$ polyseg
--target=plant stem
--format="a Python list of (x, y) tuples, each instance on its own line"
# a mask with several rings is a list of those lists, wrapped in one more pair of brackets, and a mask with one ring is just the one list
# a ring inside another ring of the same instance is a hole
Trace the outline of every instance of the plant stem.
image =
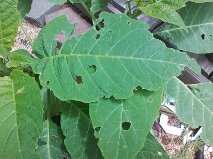
[(125, 12), (124, 13), (128, 15), (129, 13), (131, 16), (132, 12), (131, 9), (130, 0), (127, 0), (126, 5)]
[(32, 47), (33, 45), (33, 41), (27, 31), (23, 25), (21, 25), (21, 28), (26, 37), (28, 41), (30, 46)]
[[(93, 22), (93, 24), (96, 19), (96, 17), (94, 15), (88, 8), (84, 2), (81, 1), (83, 0), (80, 0), (80, 3), (86, 11), (92, 20)], [(98, 29), (101, 29), (101, 25), (99, 24), (97, 24)]]

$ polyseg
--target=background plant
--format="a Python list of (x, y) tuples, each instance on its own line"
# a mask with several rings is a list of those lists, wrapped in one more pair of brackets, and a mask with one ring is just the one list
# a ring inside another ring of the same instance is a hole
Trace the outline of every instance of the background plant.
[[(115, 15), (107, 13), (101, 13), (98, 20), (104, 22), (103, 28), (97, 30), (95, 26), (85, 33), (75, 38), (69, 38), (75, 27), (68, 22), (65, 16), (58, 17), (43, 28), (33, 44), (33, 52), (35, 56), (31, 56), (26, 50), (18, 50), (9, 54), (19, 22), (29, 10), (30, 2), (18, 1), (4, 1), (0, 3), (1, 25), (2, 34), (0, 48), (1, 59), (0, 64), (0, 116), (1, 114), (0, 127), (0, 158), (64, 158), (110, 158), (120, 159), (147, 158), (169, 158), (157, 141), (149, 132), (155, 119), (158, 115), (163, 93), (175, 97), (177, 113), (180, 119), (193, 127), (203, 126), (203, 133), (201, 137), (206, 143), (213, 144), (211, 136), (212, 132), (212, 83), (208, 83), (186, 86), (177, 77), (186, 66), (199, 73), (200, 69), (195, 60), (191, 59), (183, 52), (166, 47), (162, 41), (155, 39), (146, 24), (133, 19), (125, 14)], [(167, 1), (135, 1), (138, 8), (145, 12), (154, 12), (155, 7), (167, 6), (167, 9), (159, 8), (164, 16), (172, 8), (176, 15), (180, 14), (183, 18), (184, 25), (177, 26), (170, 24), (154, 34), (166, 37), (181, 50), (184, 45), (181, 41), (183, 33), (188, 34), (189, 40), (192, 34), (199, 45), (204, 45), (199, 28), (205, 36), (212, 34), (211, 30), (205, 28), (212, 24), (209, 12), (203, 12), (204, 19), (194, 24), (194, 21), (187, 20), (184, 13), (186, 7), (205, 7), (207, 3), (201, 4), (189, 3), (177, 1), (174, 5)], [(106, 1), (77, 1), (69, 1), (76, 4), (81, 2), (95, 22), (94, 14), (107, 4)], [(62, 32), (65, 34), (66, 39), (61, 48), (57, 48), (56, 35)], [(15, 16), (9, 16), (15, 23), (9, 23), (4, 19), (13, 12)], [(200, 52), (211, 51), (207, 44)], [(196, 19), (196, 14), (190, 13), (195, 10), (187, 10), (192, 17)], [(174, 24), (163, 16), (158, 18)], [(187, 6), (177, 13), (176, 10), (184, 7), (186, 3)], [(7, 11), (4, 9), (10, 4), (12, 4)], [(57, 1), (60, 5), (66, 1)], [(192, 51), (190, 46), (187, 51)], [(195, 34), (199, 35), (197, 40)], [(208, 3), (208, 7), (213, 4)], [(178, 36), (174, 35), (179, 32)]]

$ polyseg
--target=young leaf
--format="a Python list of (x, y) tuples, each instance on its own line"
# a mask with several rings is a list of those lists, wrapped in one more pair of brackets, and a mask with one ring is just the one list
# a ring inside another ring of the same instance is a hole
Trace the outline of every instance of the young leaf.
[(99, 11), (106, 6), (107, 6), (109, 0), (91, 0), (91, 8), (90, 8), (93, 13), (95, 13)]
[(10, 50), (14, 42), (17, 32), (20, 21), (20, 16), (17, 10), (18, 0), (4, 0), (0, 2), (0, 28), (1, 32), (0, 41), (0, 56), (6, 57), (5, 56), (6, 52)]
[[(83, 35), (70, 39), (65, 42), (60, 50), (56, 50), (56, 41), (52, 42), (52, 37), (56, 37), (52, 33), (58, 33), (59, 30), (69, 33), (61, 27), (72, 28), (64, 17), (60, 17), (48, 24), (41, 32), (35, 43), (34, 49), (39, 57), (39, 59), (34, 61), (33, 70), (36, 74), (40, 74), (40, 80), (42, 85), (51, 89), (58, 98), (62, 100), (73, 100), (85, 102), (93, 102), (104, 96), (109, 97), (113, 95), (115, 98), (124, 99), (133, 95), (133, 91), (137, 86), (141, 86), (144, 89), (153, 90), (157, 90), (166, 82), (175, 76), (180, 74), (181, 70), (186, 66), (193, 68), (199, 72), (199, 67), (194, 60), (192, 60), (183, 53), (167, 48), (161, 41), (154, 39), (152, 35), (148, 30), (148, 26), (144, 23), (132, 19), (124, 15), (115, 15), (107, 13), (103, 13), (99, 16), (104, 19), (105, 27), (99, 31), (97, 31), (93, 28)], [(53, 35), (50, 36), (49, 31)], [(67, 24), (66, 26), (60, 24)]]
[(42, 134), (38, 141), (38, 152), (41, 158), (42, 159), (62, 159), (64, 158), (69, 159), (70, 157), (66, 152), (66, 150), (63, 144), (63, 140), (64, 138), (61, 129), (54, 123), (50, 120), (46, 120), (44, 123), (43, 133)]
[(174, 80), (169, 81), (167, 85), (166, 86), (166, 92), (169, 96), (174, 97), (175, 101), (176, 110), (177, 114), (180, 119), (180, 120), (193, 127), (197, 127), (202, 126), (203, 131), (201, 135), (202, 139), (206, 142), (205, 143), (213, 145), (213, 140), (212, 136), (213, 124), (212, 120), (213, 116), (213, 85), (212, 83), (207, 83), (195, 85), (190, 86), (194, 90), (193, 92), (184, 84), (179, 80), (176, 78), (172, 79)]
[(140, 90), (136, 92), (135, 91), (135, 95), (125, 100), (106, 99), (102, 99), (95, 103), (91, 103), (89, 108), (90, 110), (90, 115), (94, 129), (96, 130), (96, 135), (98, 138), (98, 144), (104, 157), (108, 159), (131, 159), (135, 158), (144, 145), (145, 140), (148, 133), (151, 128), (153, 123), (157, 116), (160, 107), (162, 95), (162, 91), (160, 90), (154, 92), (150, 92), (146, 90)]
[(32, 0), (18, 0), (18, 10), (22, 18), (24, 18), (26, 14), (30, 11), (32, 2)]
[(39, 157), (35, 151), (37, 140), (42, 130), (43, 114), (43, 108), (40, 94), (40, 90), (37, 84), (33, 78), (25, 74), (21, 71), (17, 70), (13, 70), (11, 74), (11, 78), (9, 77), (0, 77), (0, 117), (1, 115), (0, 122), (0, 159), (31, 158), (36, 159)]
[(174, 24), (178, 26), (183, 29), (185, 29), (185, 25), (182, 19), (178, 13), (176, 11), (177, 9), (173, 7), (168, 4), (160, 2), (155, 2), (157, 3), (149, 4), (145, 7), (139, 7), (142, 12), (148, 15), (162, 20), (166, 22)]
[(6, 65), (8, 68), (21, 66), (22, 65), (31, 65), (33, 63), (33, 59), (31, 55), (30, 55), (28, 51), (24, 50), (20, 49), (22, 50), (17, 50), (13, 52), (8, 54), (8, 58), (9, 60)]
[(68, 151), (71, 155), (73, 159), (101, 159), (103, 158), (97, 145), (97, 140), (94, 135), (94, 131), (92, 127), (91, 122), (89, 118), (78, 106), (73, 103), (66, 105), (64, 105), (64, 110), (61, 115), (61, 124), (62, 130), (64, 134), (66, 137), (64, 142), (66, 147)]
[(179, 13), (183, 19), (185, 23), (187, 32), (182, 28), (171, 24), (167, 25), (160, 30), (160, 31), (156, 33), (164, 37), (167, 41), (167, 38), (170, 42), (178, 47), (178, 49), (195, 53), (205, 54), (206, 53), (212, 53), (213, 51), (213, 43), (212, 45), (213, 37), (213, 15), (212, 17), (213, 11), (213, 3), (205, 3), (201, 4), (191, 3), (187, 3), (187, 6), (179, 11)]
[(146, 140), (144, 144), (144, 146), (137, 156), (136, 159), (169, 159), (169, 157), (165, 150), (162, 147), (156, 139), (151, 133), (149, 133), (146, 138)]

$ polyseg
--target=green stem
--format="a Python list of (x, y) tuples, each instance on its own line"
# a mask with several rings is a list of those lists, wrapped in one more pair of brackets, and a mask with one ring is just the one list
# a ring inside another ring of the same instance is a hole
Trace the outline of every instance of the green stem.
[[(80, 0), (80, 3), (86, 11), (92, 20), (93, 22), (93, 24), (96, 19), (96, 17), (94, 15), (88, 8), (84, 2), (81, 1), (83, 0)], [(101, 29), (101, 25), (99, 24), (97, 24), (98, 29)]]
[(130, 0), (127, 0), (126, 5), (125, 12), (124, 13), (128, 15), (129, 13), (131, 16), (132, 11), (131, 10)]
[(31, 47), (33, 46), (33, 41), (27, 31), (24, 27), (25, 26), (21, 25), (21, 28), (27, 39)]

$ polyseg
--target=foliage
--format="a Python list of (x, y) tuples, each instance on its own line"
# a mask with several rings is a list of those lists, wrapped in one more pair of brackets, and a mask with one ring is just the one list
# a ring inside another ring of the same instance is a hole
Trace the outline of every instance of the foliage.
[(212, 53), (213, 51), (213, 47), (212, 43), (213, 39), (213, 17), (211, 16), (213, 13), (213, 3), (207, 3), (199, 4), (191, 3), (187, 3), (186, 7), (178, 11), (179, 15), (180, 14), (183, 19), (184, 23), (185, 23), (187, 32), (182, 28), (171, 24), (167, 25), (157, 32), (158, 35), (162, 36), (166, 40), (177, 46), (178, 49), (195, 53), (203, 54), (208, 53)]
[(213, 105), (212, 107), (213, 98), (212, 100), (213, 94), (213, 87), (212, 83), (206, 83), (193, 85), (189, 85), (192, 90), (192, 91), (184, 84), (179, 80), (175, 77), (174, 79), (168, 82), (166, 89), (166, 93), (170, 96), (174, 97), (175, 101), (176, 109), (177, 114), (181, 121), (182, 121), (188, 124), (192, 127), (197, 127), (202, 126), (202, 131), (203, 131), (201, 136), (203, 140), (204, 141), (209, 144), (213, 145), (212, 132), (213, 126), (212, 119), (211, 121), (213, 114)]
[[(18, 25), (23, 17), (30, 10), (31, 1), (26, 2), (22, 0), (10, 2), (11, 6), (6, 12), (5, 7), (10, 3), (4, 0), (0, 5), (1, 16), (0, 23), (2, 32), (0, 50), (5, 59), (0, 58), (0, 136), (0, 159), (17, 158), (26, 159), (30, 158), (53, 159), (63, 158), (82, 159), (150, 159), (168, 159), (169, 157), (150, 132), (153, 122), (157, 118), (161, 103), (163, 93), (174, 97), (178, 116), (184, 122), (194, 127), (202, 126), (203, 132), (201, 138), (209, 144), (213, 144), (211, 136), (212, 132), (212, 83), (189, 85), (189, 88), (176, 78), (185, 67), (189, 67), (197, 73), (201, 72), (198, 64), (184, 53), (167, 47), (162, 41), (155, 39), (146, 24), (131, 18), (131, 7), (127, 15), (121, 14), (115, 15), (108, 13), (101, 13), (95, 24), (101, 21), (105, 25), (97, 30), (95, 25), (87, 32), (77, 37), (72, 37), (75, 26), (70, 24), (65, 16), (57, 17), (43, 28), (33, 45), (33, 56), (23, 49), (8, 53), (11, 49), (12, 43), (6, 43), (4, 39), (14, 40)], [(208, 21), (210, 12), (206, 11), (201, 14), (204, 18), (199, 24), (195, 24), (186, 19), (187, 14), (182, 14), (182, 10), (175, 12), (186, 5), (199, 6), (204, 6), (211, 3), (200, 4), (189, 3), (185, 0), (140, 1), (134, 0), (137, 7), (155, 17), (174, 24), (180, 25), (179, 30), (188, 30), (187, 37), (191, 35), (189, 25), (201, 25), (203, 28)], [(106, 5), (108, 1), (86, 0), (69, 0), (73, 3), (81, 3), (94, 19), (93, 14)], [(65, 37), (65, 41), (62, 46), (58, 47), (55, 37), (62, 31)], [(16, 18), (12, 24), (4, 21), (10, 13), (16, 13)], [(50, 0), (59, 4), (66, 2), (65, 0), (56, 1)], [(194, 34), (200, 34), (199, 30), (193, 29)], [(160, 9), (160, 13), (156, 14), (156, 8)], [(206, 34), (210, 34), (210, 30), (206, 30)], [(171, 40), (175, 36), (170, 34)], [(203, 43), (197, 39), (198, 44)], [(198, 14), (200, 10), (194, 12)], [(199, 3), (199, 0), (193, 1)], [(182, 16), (182, 20), (178, 13)], [(196, 14), (192, 16), (196, 18)], [(210, 45), (205, 49), (209, 49)]]

